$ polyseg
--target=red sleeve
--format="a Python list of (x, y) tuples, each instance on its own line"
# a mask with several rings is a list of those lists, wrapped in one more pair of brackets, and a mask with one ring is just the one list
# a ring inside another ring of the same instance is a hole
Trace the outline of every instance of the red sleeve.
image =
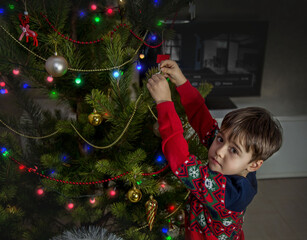
[(187, 141), (184, 138), (182, 125), (174, 107), (174, 103), (169, 101), (170, 102), (164, 102), (157, 105), (159, 129), (162, 140), (162, 150), (173, 172), (180, 180), (201, 202), (205, 203), (207, 200), (212, 198), (212, 192), (217, 190), (219, 188), (214, 179), (215, 179), (217, 175), (223, 176), (216, 172), (208, 171), (208, 166), (202, 163), (194, 156), (189, 154)]
[[(174, 107), (174, 103), (170, 101), (164, 102), (157, 105), (159, 129), (162, 140), (162, 150), (173, 172), (178, 178), (191, 192), (201, 203), (205, 205), (216, 206), (215, 211), (220, 212), (225, 211), (222, 209), (226, 209), (225, 200), (230, 198), (226, 196), (226, 186), (227, 178), (220, 173), (212, 171), (208, 168), (208, 165), (204, 164), (194, 156), (189, 154), (188, 145), (184, 138), (182, 125)], [(214, 221), (220, 221), (220, 215), (216, 214), (212, 217)]]
[(217, 123), (212, 117), (206, 105), (205, 106), (205, 101), (197, 89), (192, 86), (188, 80), (186, 83), (176, 88), (180, 96), (182, 106), (184, 107), (186, 114), (188, 118), (189, 122), (198, 135), (201, 142), (208, 148), (210, 144), (210, 141), (208, 141), (208, 136), (214, 136), (218, 127)]
[(162, 150), (173, 172), (177, 170), (178, 168), (189, 156), (188, 145), (186, 141), (183, 136), (183, 130), (181, 122), (176, 112), (173, 102), (167, 101), (169, 102), (164, 102), (157, 105), (159, 130), (162, 140)]

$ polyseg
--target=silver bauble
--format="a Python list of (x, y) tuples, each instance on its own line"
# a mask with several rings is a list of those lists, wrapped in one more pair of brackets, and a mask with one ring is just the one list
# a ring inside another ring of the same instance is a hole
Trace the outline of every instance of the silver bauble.
[(68, 64), (65, 58), (61, 56), (52, 56), (47, 59), (45, 64), (45, 68), (48, 73), (54, 77), (58, 77), (62, 76), (66, 73), (68, 68)]

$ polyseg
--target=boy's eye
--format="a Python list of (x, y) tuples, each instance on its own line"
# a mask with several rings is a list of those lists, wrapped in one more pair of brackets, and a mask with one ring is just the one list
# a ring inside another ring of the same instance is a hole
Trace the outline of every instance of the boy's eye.
[(231, 152), (232, 153), (237, 154), (239, 152), (233, 147), (232, 146), (230, 150)]
[(219, 136), (217, 136), (217, 141), (219, 142), (223, 142), (223, 138)]

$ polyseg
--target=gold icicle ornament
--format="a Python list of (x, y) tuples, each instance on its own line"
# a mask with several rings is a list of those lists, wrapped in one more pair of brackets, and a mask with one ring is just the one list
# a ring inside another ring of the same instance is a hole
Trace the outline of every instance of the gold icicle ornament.
[(157, 212), (158, 206), (158, 202), (154, 199), (152, 195), (151, 195), (149, 200), (147, 201), (145, 205), (147, 218), (147, 222), (150, 230), (151, 232), (153, 225)]

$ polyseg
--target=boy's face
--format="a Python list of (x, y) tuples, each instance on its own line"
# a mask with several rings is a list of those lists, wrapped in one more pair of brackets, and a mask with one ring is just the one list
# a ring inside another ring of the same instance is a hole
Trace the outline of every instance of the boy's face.
[(233, 141), (235, 140), (230, 141), (228, 137), (231, 130), (226, 131), (218, 133), (211, 146), (208, 153), (209, 167), (212, 171), (215, 171), (223, 174), (224, 175), (238, 175), (246, 177), (247, 174), (249, 173), (251, 164), (250, 161), (252, 157), (252, 151), (246, 152), (245, 147), (241, 145), (239, 141)]

